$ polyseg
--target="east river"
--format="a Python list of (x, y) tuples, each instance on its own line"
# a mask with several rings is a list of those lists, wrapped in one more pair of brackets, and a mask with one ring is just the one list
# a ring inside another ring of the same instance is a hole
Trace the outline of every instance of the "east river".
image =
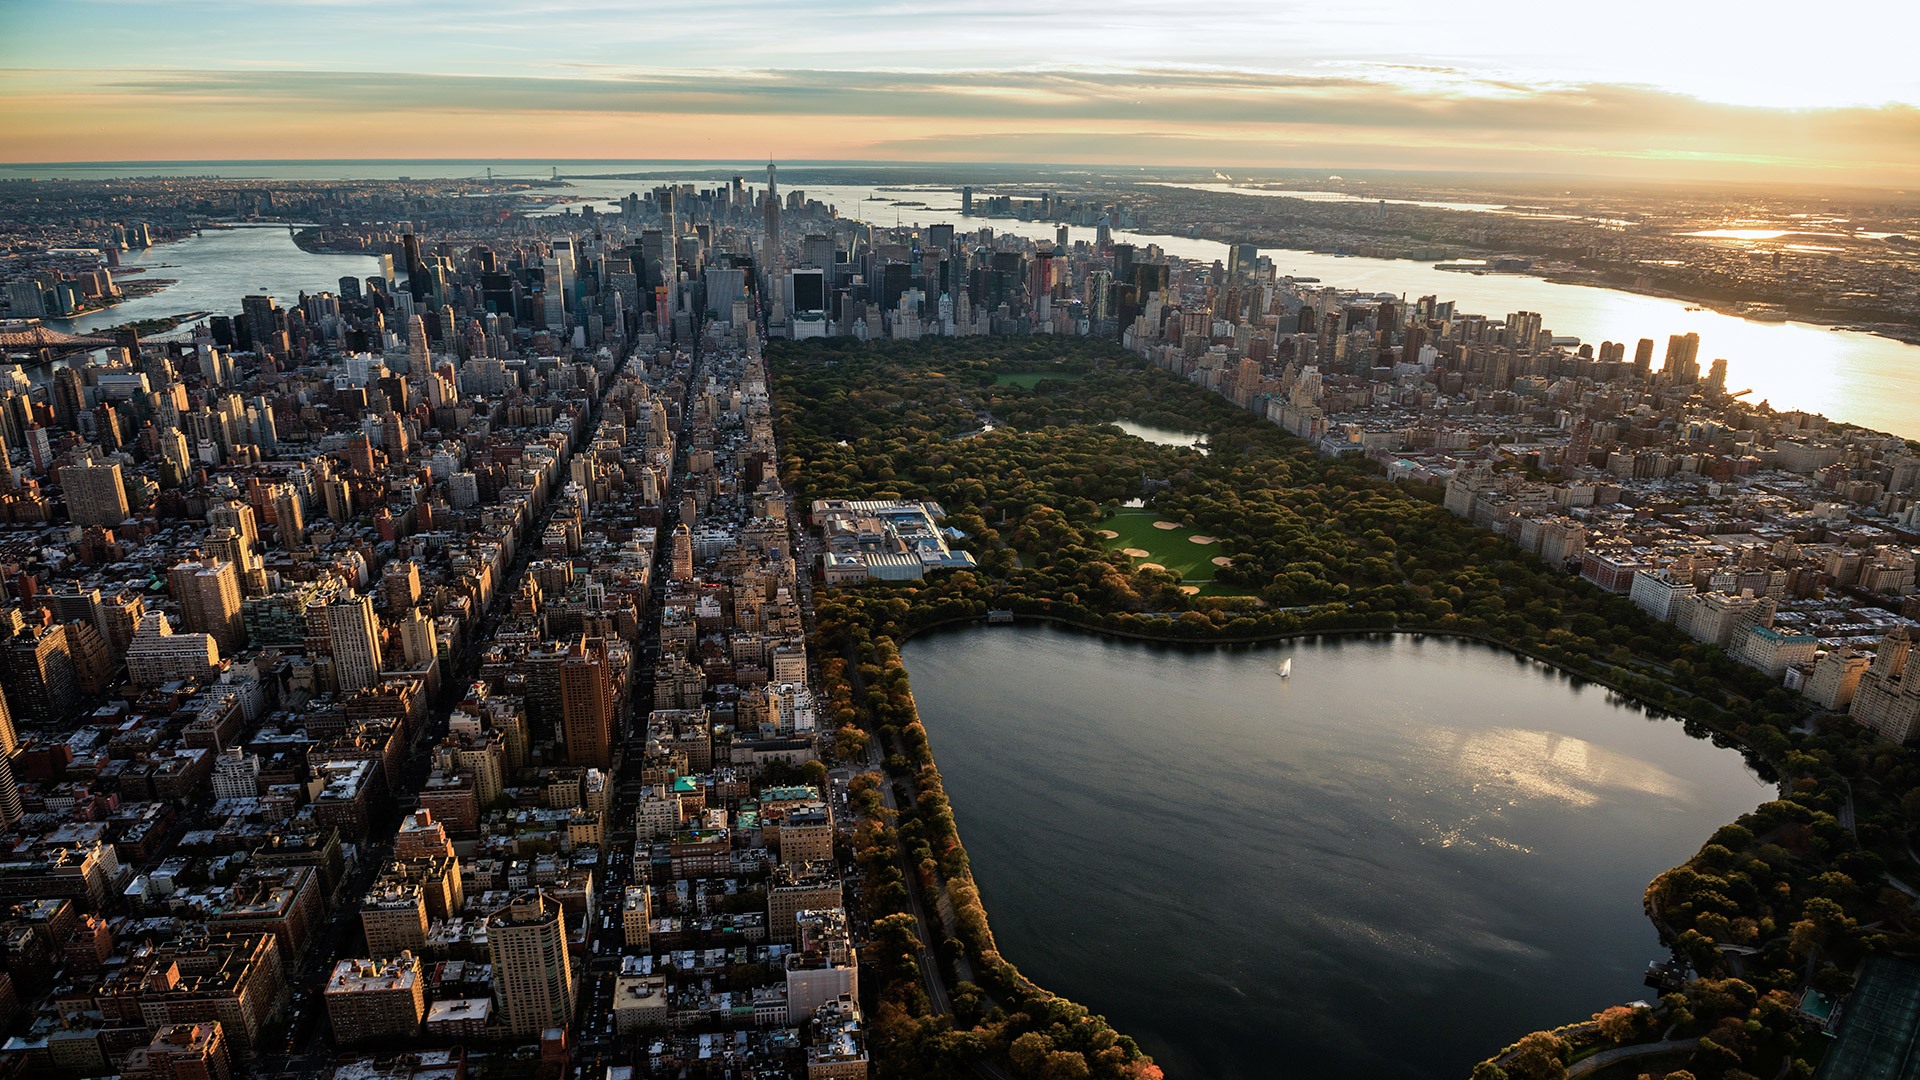
[(904, 648), (905, 663), (1001, 950), (1030, 978), (1103, 1014), (1142, 1044), (1174, 1078), (1462, 1078), (1475, 1062), (1521, 1035), (1653, 994), (1639, 983), (1647, 961), (1664, 955), (1640, 902), (1650, 878), (1690, 856), (1718, 827), (1773, 796), (1736, 753), (1687, 736), (1678, 720), (1651, 716), (1611, 694), (1496, 648), (1436, 638), (1324, 638), (1237, 650), (1153, 646), (1046, 628), (979, 628), (924, 635)]
[(244, 295), (271, 294), (284, 306), (291, 306), (302, 293), (339, 292), (341, 277), (365, 278), (378, 273), (378, 261), (365, 255), (308, 253), (294, 244), (284, 225), (207, 230), (199, 235), (123, 255), (123, 265), (147, 267), (140, 275), (121, 275), (123, 284), (149, 278), (177, 281), (161, 291), (69, 320), (50, 320), (50, 324), (76, 334), (130, 322), (200, 312), (239, 314)]

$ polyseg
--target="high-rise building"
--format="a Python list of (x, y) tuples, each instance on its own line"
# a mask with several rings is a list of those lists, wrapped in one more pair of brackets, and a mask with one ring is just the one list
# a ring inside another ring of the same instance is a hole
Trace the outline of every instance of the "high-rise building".
[(234, 562), (218, 559), (191, 561), (176, 565), (168, 573), (169, 589), (181, 609), (186, 631), (210, 635), (223, 655), (230, 655), (245, 645), (245, 629), (242, 611), (242, 598), (238, 568)]
[(799, 863), (782, 863), (775, 866), (768, 881), (768, 930), (770, 941), (789, 945), (798, 939), (797, 914), (802, 911), (844, 907), (841, 878), (832, 862)]
[(60, 470), (60, 478), (66, 494), (69, 517), (75, 525), (113, 527), (123, 523), (129, 514), (129, 505), (119, 463), (66, 466)]
[(346, 693), (373, 685), (378, 681), (383, 664), (378, 617), (375, 613), (371, 596), (343, 591), (329, 599), (317, 599), (307, 607), (309, 640), (317, 644), (324, 642), (324, 648), (331, 657), (335, 680), (339, 691)]
[(1868, 669), (1859, 679), (1850, 708), (1850, 714), (1858, 722), (1890, 742), (1903, 743), (1920, 733), (1920, 680), (1912, 661), (1912, 639), (1905, 627), (1896, 627), (1883, 638)]
[(174, 680), (192, 678), (211, 679), (219, 670), (220, 652), (212, 636), (203, 632), (175, 633), (165, 614), (154, 612), (145, 614), (126, 652), (128, 680), (135, 687), (155, 687)]
[(349, 1044), (380, 1039), (408, 1038), (417, 1034), (426, 1010), (425, 977), (420, 960), (409, 951), (386, 959), (349, 959), (338, 962), (324, 991), (329, 1020), (338, 1041)]
[(55, 623), (26, 627), (9, 640), (0, 654), (0, 680), (4, 681), (6, 697), (18, 714), (42, 720), (58, 720), (71, 716), (80, 705), (78, 685), (64, 626)]
[(261, 760), (258, 755), (250, 753), (242, 746), (233, 746), (226, 749), (216, 762), (212, 779), (213, 792), (216, 798), (251, 798), (257, 796), (260, 790), (259, 780), (261, 769)]
[(768, 167), (768, 182), (764, 210), (768, 265), (772, 266), (780, 263), (781, 241), (780, 233), (781, 219), (781, 206), (777, 191), (776, 166), (770, 161)]
[(424, 948), (429, 927), (429, 916), (423, 886), (417, 882), (383, 881), (375, 884), (360, 900), (359, 909), (368, 952), (375, 957), (391, 957)]
[(0, 827), (18, 820), (23, 815), (24, 809), (12, 763), (18, 748), (17, 736), (4, 694), (0, 694)]
[(0, 757), (11, 757), (18, 749), (18, 738), (11, 711), (4, 693), (0, 693)]
[(563, 734), (569, 763), (578, 766), (609, 768), (611, 764), (618, 685), (605, 639), (584, 636), (570, 646), (560, 663), (559, 675)]
[(693, 579), (694, 561), (690, 529), (684, 522), (676, 526), (671, 534), (670, 573), (672, 580), (680, 582), (689, 582)]
[(1699, 381), (1700, 369), (1697, 357), (1700, 341), (1698, 333), (1689, 333), (1685, 335), (1671, 335), (1664, 360), (1663, 374), (1669, 383), (1678, 386), (1693, 385)]
[(78, 429), (80, 416), (87, 411), (85, 378), (77, 368), (67, 367), (55, 372), (52, 384), (52, 399), (57, 425), (70, 430)]
[(525, 892), (487, 919), (486, 931), (497, 1011), (508, 1032), (519, 1037), (536, 1036), (547, 1028), (567, 1026), (574, 1006), (574, 986), (561, 903), (542, 891)]
[(275, 495), (272, 501), (276, 526), (282, 546), (290, 550), (297, 549), (303, 541), (305, 533), (304, 509), (300, 495), (289, 486)]
[(225, 1027), (216, 1021), (161, 1026), (147, 1045), (134, 1047), (120, 1060), (120, 1080), (230, 1080), (232, 1070)]

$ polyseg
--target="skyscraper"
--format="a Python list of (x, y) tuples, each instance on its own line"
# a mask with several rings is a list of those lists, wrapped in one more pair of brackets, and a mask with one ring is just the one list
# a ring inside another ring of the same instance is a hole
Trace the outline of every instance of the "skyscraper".
[(70, 518), (75, 525), (113, 527), (124, 522), (130, 511), (119, 463), (66, 466), (60, 470), (60, 478), (65, 491)]
[(495, 1000), (500, 1018), (512, 1035), (523, 1037), (539, 1035), (546, 1028), (567, 1026), (573, 1010), (573, 981), (561, 905), (542, 891), (525, 892), (487, 919), (486, 929)]
[(604, 639), (584, 636), (570, 646), (560, 665), (560, 690), (563, 732), (569, 764), (578, 766), (607, 768), (611, 766), (617, 690), (607, 645)]
[(238, 569), (234, 562), (218, 559), (180, 563), (168, 572), (169, 589), (181, 609), (186, 630), (190, 633), (206, 633), (214, 639), (222, 655), (229, 655), (244, 646), (245, 634), (241, 605), (241, 590)]
[(768, 184), (764, 206), (767, 249), (767, 260), (770, 266), (780, 262), (781, 245), (780, 228), (781, 206), (777, 191), (776, 166), (770, 161), (768, 167)]
[(17, 749), (17, 736), (4, 695), (0, 693), (0, 826), (8, 825), (22, 817), (24, 812), (23, 802), (19, 793), (13, 762)]
[(1685, 335), (1671, 335), (1665, 356), (1663, 373), (1669, 383), (1677, 386), (1692, 385), (1699, 381), (1700, 367), (1697, 358), (1700, 341), (1698, 333), (1689, 333)]
[(307, 607), (309, 639), (313, 644), (321, 644), (331, 656), (338, 689), (345, 693), (371, 686), (378, 682), (383, 663), (379, 624), (371, 596), (359, 595), (344, 590), (330, 600), (317, 600)]
[(64, 626), (56, 622), (25, 627), (9, 641), (0, 657), (0, 677), (4, 678), (6, 698), (20, 714), (43, 720), (58, 720), (71, 716), (80, 704), (78, 686)]

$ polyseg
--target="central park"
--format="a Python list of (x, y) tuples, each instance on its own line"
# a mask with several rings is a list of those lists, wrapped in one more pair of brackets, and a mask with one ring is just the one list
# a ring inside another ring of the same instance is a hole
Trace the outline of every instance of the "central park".
[[(1562, 1076), (1569, 1063), (1616, 1048), (1684, 1041), (1676, 1059), (1699, 1076), (1809, 1075), (1823, 1048), (1793, 1012), (1807, 988), (1844, 993), (1862, 958), (1912, 947), (1913, 901), (1890, 882), (1920, 875), (1907, 846), (1920, 812), (1915, 770), (1898, 747), (1877, 744), (1843, 717), (1814, 716), (1799, 697), (1609, 595), (1442, 510), (1437, 488), (1386, 480), (1369, 461), (1323, 458), (1275, 426), (1112, 346), (1070, 340), (960, 340), (880, 346), (836, 341), (779, 345), (770, 355), (786, 483), (804, 507), (819, 498), (922, 498), (938, 502), (978, 566), (905, 583), (877, 583), (825, 592), (818, 600), (827, 682), (844, 755), (882, 765), (855, 785), (869, 814), (856, 842), (883, 985), (874, 1034), (882, 1057), (914, 1075), (968, 1075), (983, 1067), (1025, 1076), (1142, 1076), (1158, 1074), (1126, 1032), (1025, 978), (997, 945), (932, 747), (900, 653), (907, 639), (932, 628), (982, 621), (992, 610), (1128, 639), (1195, 644), (1275, 641), (1304, 635), (1413, 634), (1482, 641), (1619, 695), (1687, 733), (1737, 752), (1780, 793), (1755, 788), (1756, 808), (1691, 840), (1692, 857), (1652, 878), (1643, 898), (1660, 940), (1691, 964), (1694, 979), (1644, 1008), (1615, 1007), (1486, 1049), (1475, 1078)], [(1210, 453), (1146, 442), (1111, 426), (1114, 417), (1170, 430), (1204, 432)], [(1852, 829), (1838, 816), (1851, 799)]]

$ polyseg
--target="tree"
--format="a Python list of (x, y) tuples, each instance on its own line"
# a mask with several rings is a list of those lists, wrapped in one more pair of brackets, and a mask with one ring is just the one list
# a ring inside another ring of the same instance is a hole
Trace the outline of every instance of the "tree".
[(1076, 1051), (1064, 1050), (1056, 1050), (1047, 1054), (1041, 1074), (1044, 1080), (1087, 1080), (1090, 1074), (1090, 1070), (1084, 1055)]
[(1569, 1048), (1565, 1040), (1552, 1032), (1541, 1031), (1527, 1035), (1519, 1041), (1508, 1068), (1509, 1076), (1519, 1080), (1565, 1080), (1567, 1073), (1565, 1066)]
[(1039, 1077), (1048, 1057), (1052, 1050), (1052, 1041), (1045, 1035), (1038, 1032), (1027, 1032), (1014, 1040), (1009, 1048), (1009, 1058), (1021, 1075)]
[(1641, 1011), (1627, 1006), (1614, 1006), (1594, 1015), (1597, 1028), (1603, 1037), (1616, 1044), (1624, 1044), (1638, 1037), (1641, 1024)]

